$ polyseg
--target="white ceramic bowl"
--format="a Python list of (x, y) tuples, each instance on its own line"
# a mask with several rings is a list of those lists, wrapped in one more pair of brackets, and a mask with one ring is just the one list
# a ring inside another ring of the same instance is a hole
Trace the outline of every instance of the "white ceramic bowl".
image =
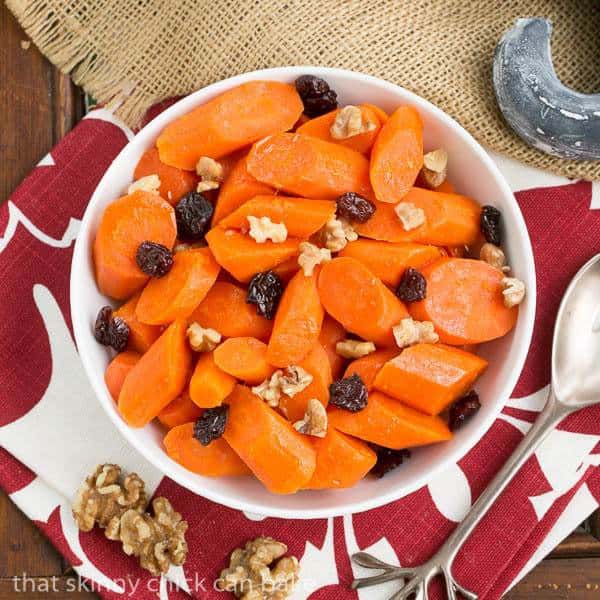
[[(532, 251), (524, 220), (511, 191), (497, 168), (481, 146), (456, 122), (442, 111), (418, 96), (394, 84), (355, 72), (315, 67), (284, 67), (252, 72), (213, 84), (190, 95), (173, 105), (144, 127), (116, 158), (98, 185), (84, 216), (74, 252), (71, 277), (71, 306), (75, 337), (81, 358), (98, 399), (116, 426), (133, 446), (162, 472), (189, 490), (226, 506), (264, 515), (291, 518), (320, 518), (362, 511), (383, 505), (404, 496), (429, 482), (440, 471), (466, 454), (486, 432), (501, 410), (516, 382), (525, 360), (532, 332), (535, 304), (535, 275)], [(480, 353), (490, 361), (489, 368), (477, 385), (483, 405), (479, 413), (448, 442), (413, 450), (411, 459), (400, 468), (379, 479), (367, 478), (352, 489), (333, 491), (307, 491), (288, 496), (270, 494), (255, 478), (207, 478), (191, 473), (169, 458), (162, 448), (163, 430), (157, 425), (151, 424), (142, 429), (129, 428), (119, 415), (104, 382), (103, 376), (110, 354), (93, 339), (92, 328), (99, 307), (111, 302), (95, 286), (92, 260), (92, 248), (95, 232), (105, 207), (125, 191), (130, 183), (137, 161), (166, 125), (206, 101), (239, 84), (256, 79), (293, 82), (299, 75), (309, 73), (325, 78), (336, 91), (342, 104), (373, 103), (389, 111), (402, 104), (416, 106), (424, 122), (426, 150), (443, 147), (449, 152), (449, 178), (461, 193), (471, 196), (483, 204), (492, 204), (502, 210), (505, 227), (505, 248), (516, 276), (525, 281), (528, 296), (521, 306), (516, 328), (504, 338), (482, 346)]]

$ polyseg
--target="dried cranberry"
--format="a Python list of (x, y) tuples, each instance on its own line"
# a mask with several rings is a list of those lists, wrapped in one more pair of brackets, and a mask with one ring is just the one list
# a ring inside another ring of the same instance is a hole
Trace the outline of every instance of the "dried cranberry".
[(404, 302), (410, 303), (422, 300), (426, 297), (426, 293), (427, 283), (425, 277), (416, 269), (409, 267), (404, 271), (396, 291), (396, 295)]
[(482, 207), (480, 218), (480, 229), (487, 242), (499, 246), (501, 243), (501, 222), (502, 216), (500, 211), (496, 208), (492, 206), (487, 205)]
[(203, 238), (205, 234), (209, 229), (214, 210), (212, 204), (200, 193), (193, 191), (182, 197), (175, 207), (175, 211), (178, 236), (179, 240), (199, 240)]
[(336, 201), (337, 207), (337, 214), (341, 217), (353, 222), (364, 223), (372, 217), (376, 209), (375, 205), (367, 199), (353, 192), (347, 192), (338, 197)]
[(459, 428), (475, 414), (477, 413), (481, 406), (478, 395), (474, 390), (473, 390), (455, 402), (449, 409), (449, 427), (451, 431), (453, 431)]
[(206, 446), (223, 435), (226, 426), (228, 413), (228, 405), (222, 405), (214, 408), (209, 408), (205, 410), (195, 423), (194, 428), (194, 437), (204, 446)]
[(164, 245), (149, 241), (144, 241), (139, 246), (136, 253), (136, 261), (140, 269), (147, 275), (159, 278), (167, 274), (171, 269), (173, 265), (173, 256), (171, 251)]
[(274, 318), (283, 290), (283, 284), (281, 278), (274, 272), (269, 270), (265, 272), (260, 272), (254, 275), (249, 283), (246, 302), (252, 304), (256, 305), (258, 314), (270, 320)]
[(338, 380), (332, 383), (329, 387), (330, 403), (334, 406), (353, 412), (357, 412), (364, 409), (367, 405), (368, 399), (368, 391), (361, 377), (357, 373), (348, 377)]
[(314, 117), (322, 115), (335, 109), (338, 105), (336, 92), (330, 88), (329, 84), (323, 79), (310, 75), (304, 75), (295, 80), (296, 88), (303, 102), (305, 114), (310, 117)]
[(404, 460), (410, 458), (411, 455), (409, 449), (404, 449), (396, 450), (378, 446), (373, 447), (377, 455), (377, 461), (371, 470), (373, 474), (380, 478), (390, 471), (396, 468), (402, 464)]
[(113, 317), (113, 312), (111, 306), (105, 306), (100, 309), (95, 322), (94, 331), (94, 337), (100, 344), (112, 347), (119, 352), (123, 351), (127, 345), (129, 339), (130, 329), (126, 322), (121, 317)]

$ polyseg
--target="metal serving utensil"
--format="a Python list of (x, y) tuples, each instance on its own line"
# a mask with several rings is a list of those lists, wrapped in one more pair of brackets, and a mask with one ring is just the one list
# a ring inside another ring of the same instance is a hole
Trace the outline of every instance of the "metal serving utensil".
[(452, 576), (452, 564), (457, 554), (474, 529), (521, 467), (531, 456), (548, 434), (567, 416), (583, 408), (600, 403), (600, 370), (597, 365), (600, 354), (600, 253), (583, 266), (573, 278), (564, 295), (557, 315), (553, 338), (552, 357), (552, 379), (549, 394), (544, 408), (536, 421), (500, 471), (473, 505), (470, 511), (433, 557), (423, 565), (405, 568), (387, 564), (364, 552), (355, 553), (352, 558), (358, 565), (383, 572), (377, 575), (356, 579), (352, 585), (353, 590), (397, 579), (404, 579), (404, 585), (388, 600), (428, 600), (428, 586), (434, 577), (440, 576), (444, 579), (447, 596), (451, 600), (457, 600), (457, 592), (468, 600), (477, 600), (478, 596), (460, 585)]

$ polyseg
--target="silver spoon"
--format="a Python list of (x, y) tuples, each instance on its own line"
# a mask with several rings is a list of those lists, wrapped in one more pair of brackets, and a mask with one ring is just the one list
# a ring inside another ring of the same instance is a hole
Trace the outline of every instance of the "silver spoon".
[(387, 564), (364, 552), (353, 554), (353, 560), (362, 567), (383, 571), (377, 575), (356, 579), (352, 585), (353, 590), (397, 579), (406, 580), (400, 590), (391, 596), (389, 600), (405, 600), (412, 596), (416, 600), (428, 600), (428, 586), (434, 577), (440, 576), (444, 579), (447, 596), (451, 600), (457, 600), (457, 591), (468, 600), (477, 600), (478, 596), (460, 585), (452, 575), (452, 564), (457, 554), (474, 529), (523, 464), (527, 461), (545, 438), (565, 417), (583, 408), (600, 403), (600, 370), (597, 365), (600, 354), (600, 254), (597, 254), (582, 267), (572, 280), (564, 295), (557, 315), (553, 338), (551, 387), (546, 404), (536, 421), (503, 467), (474, 504), (467, 515), (433, 557), (423, 565), (405, 568)]

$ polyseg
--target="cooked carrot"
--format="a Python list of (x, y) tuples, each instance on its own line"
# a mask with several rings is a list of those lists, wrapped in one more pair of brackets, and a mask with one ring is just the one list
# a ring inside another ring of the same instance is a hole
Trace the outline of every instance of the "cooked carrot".
[(272, 329), (272, 322), (257, 314), (256, 307), (246, 302), (247, 291), (239, 286), (223, 281), (217, 281), (208, 292), (206, 296), (190, 316), (190, 322), (197, 321), (202, 327), (215, 329), (225, 337), (254, 337), (267, 342)]
[(159, 336), (163, 332), (160, 326), (149, 325), (141, 322), (137, 317), (135, 311), (141, 292), (138, 292), (125, 303), (114, 311), (114, 315), (122, 318), (127, 324), (130, 330), (127, 349), (132, 350), (141, 354), (145, 353)]
[(404, 197), (401, 202), (412, 203), (415, 207), (423, 209), (426, 221), (422, 226), (406, 231), (394, 210), (394, 205), (375, 201), (376, 210), (373, 216), (364, 224), (357, 224), (355, 229), (361, 236), (389, 242), (417, 242), (442, 246), (471, 245), (479, 237), (479, 222), (481, 207), (473, 200), (464, 196), (433, 191), (414, 187)]
[(131, 427), (143, 427), (160, 413), (163, 408), (181, 394), (187, 382), (191, 364), (191, 351), (186, 338), (187, 323), (182, 318), (173, 322), (142, 357), (127, 376), (120, 392), (118, 406), (120, 414)]
[(169, 248), (173, 246), (176, 236), (176, 227), (174, 211), (170, 204), (156, 194), (141, 191), (137, 191), (130, 195), (124, 196), (109, 204), (105, 210), (96, 234), (93, 250), (97, 285), (102, 293), (117, 299), (127, 299), (145, 284), (149, 277), (141, 271), (136, 262), (136, 253), (140, 244), (146, 240), (159, 243)]
[(359, 239), (348, 244), (338, 255), (354, 258), (364, 264), (371, 272), (385, 283), (393, 286), (397, 285), (406, 268), (411, 267), (418, 269), (441, 256), (439, 249), (434, 246), (404, 242), (395, 243), (365, 239)]
[(410, 312), (414, 319), (431, 321), (442, 342), (455, 345), (475, 344), (502, 337), (515, 326), (518, 314), (518, 307), (506, 308), (503, 302), (502, 285), (503, 273), (483, 261), (457, 258), (443, 258), (421, 269), (427, 281), (427, 296), (424, 300), (410, 304)]
[(148, 149), (141, 157), (136, 166), (134, 173), (134, 181), (153, 174), (158, 176), (160, 180), (160, 186), (159, 190), (161, 197), (173, 205), (186, 194), (195, 189), (198, 181), (197, 174), (168, 165), (160, 161), (158, 150), (154, 147)]
[(251, 238), (234, 230), (225, 230), (220, 227), (213, 227), (206, 236), (206, 240), (217, 262), (237, 280), (243, 282), (247, 282), (258, 272), (266, 271), (273, 268), (299, 253), (298, 248), (301, 240), (296, 238), (289, 238), (283, 242), (279, 243), (268, 241), (260, 244)]
[(440, 192), (453, 194), (457, 192), (456, 191), (455, 188), (451, 182), (446, 179), (443, 183), (436, 188), (436, 191)]
[(136, 308), (136, 314), (139, 320), (145, 323), (157, 325), (162, 324), (167, 324), (178, 318), (185, 318), (189, 316), (204, 298), (216, 280), (220, 268), (208, 248), (197, 248), (174, 253), (172, 269), (164, 277), (152, 279), (143, 290)]
[(163, 442), (168, 455), (174, 460), (190, 471), (204, 476), (212, 477), (249, 475), (251, 471), (223, 438), (216, 439), (204, 447), (194, 436), (194, 422), (189, 422), (172, 428), (165, 437)]
[(319, 230), (335, 215), (336, 205), (334, 201), (266, 195), (259, 195), (246, 202), (236, 210), (221, 220), (218, 226), (228, 229), (238, 229), (247, 232), (249, 228), (248, 216), (263, 217), (269, 217), (273, 223), (283, 223), (286, 227), (289, 236), (299, 238), (307, 238)]
[(374, 384), (375, 388), (427, 414), (437, 415), (468, 390), (487, 365), (487, 360), (459, 349), (437, 344), (418, 344), (403, 350), (401, 354), (385, 363), (376, 376)]
[(367, 340), (386, 346), (395, 345), (391, 328), (409, 315), (403, 303), (376, 277), (363, 264), (352, 258), (341, 257), (324, 264), (319, 275), (318, 285), (319, 295), (326, 312), (343, 325), (348, 330)]
[(334, 199), (343, 193), (352, 191), (372, 199), (373, 195), (369, 180), (369, 162), (362, 154), (340, 145), (297, 133), (282, 133), (262, 140), (254, 145), (250, 151), (247, 164), (248, 171), (257, 179), (279, 190), (305, 197), (325, 199)]
[(324, 314), (317, 288), (317, 276), (316, 272), (311, 276), (305, 276), (303, 271), (299, 271), (288, 284), (280, 300), (274, 322), (273, 329), (268, 346), (267, 359), (270, 364), (281, 367), (297, 364), (306, 357), (319, 337)]
[(373, 388), (376, 375), (387, 362), (397, 356), (401, 350), (398, 349), (381, 349), (363, 357), (353, 360), (346, 369), (343, 377), (348, 377), (354, 374), (358, 374), (369, 391)]
[(184, 169), (193, 170), (199, 158), (205, 156), (217, 159), (267, 136), (289, 130), (295, 123), (303, 110), (302, 102), (293, 85), (272, 81), (251, 81), (234, 88), (201, 105), (168, 125), (159, 136), (156, 143), (162, 161), (167, 164)]
[(345, 359), (336, 353), (336, 343), (346, 338), (346, 333), (344, 327), (329, 315), (325, 315), (322, 325), (319, 337), (319, 341), (327, 353), (333, 379), (338, 379), (343, 371)]
[(294, 275), (298, 272), (299, 268), (298, 260), (297, 256), (293, 256), (285, 261), (273, 267), (272, 269), (285, 283), (289, 282)]
[(413, 186), (423, 164), (423, 125), (417, 109), (407, 106), (400, 106), (391, 116), (382, 127), (371, 152), (370, 173), (370, 180), (377, 199), (381, 202), (394, 204), (400, 201)]
[(316, 467), (312, 477), (305, 487), (307, 489), (335, 489), (352, 487), (362, 479), (373, 467), (377, 460), (377, 455), (367, 444), (330, 427), (324, 438), (312, 437), (311, 440), (316, 451)]
[(229, 410), (224, 438), (270, 492), (281, 494), (291, 494), (304, 487), (311, 477), (316, 467), (316, 453), (307, 436), (297, 432), (289, 421), (280, 415), (246, 387), (238, 385), (228, 398)]
[(214, 362), (218, 368), (232, 376), (252, 385), (256, 385), (262, 382), (276, 370), (267, 361), (267, 345), (256, 338), (248, 337), (228, 338), (214, 350), (213, 355)]
[(183, 393), (161, 410), (157, 417), (161, 424), (169, 429), (197, 420), (203, 411), (192, 401), (188, 393), (184, 391)]
[(368, 405), (362, 410), (354, 413), (336, 407), (328, 411), (329, 425), (345, 433), (388, 448), (399, 449), (424, 445), (451, 439), (452, 435), (445, 422), (439, 417), (432, 417), (405, 405), (379, 392), (370, 392), (368, 399)]
[(137, 363), (141, 357), (139, 353), (131, 351), (127, 351), (117, 354), (108, 365), (105, 371), (104, 378), (107, 387), (113, 399), (117, 401), (125, 379), (129, 373)]
[(388, 113), (378, 106), (373, 104), (367, 103), (363, 103), (362, 106), (370, 108), (375, 114), (382, 125), (388, 121), (389, 117)]
[(197, 362), (189, 384), (189, 392), (191, 400), (199, 407), (204, 408), (209, 408), (221, 405), (224, 399), (232, 392), (236, 382), (236, 378), (222, 370), (215, 364), (213, 352), (205, 352), (200, 355)]

